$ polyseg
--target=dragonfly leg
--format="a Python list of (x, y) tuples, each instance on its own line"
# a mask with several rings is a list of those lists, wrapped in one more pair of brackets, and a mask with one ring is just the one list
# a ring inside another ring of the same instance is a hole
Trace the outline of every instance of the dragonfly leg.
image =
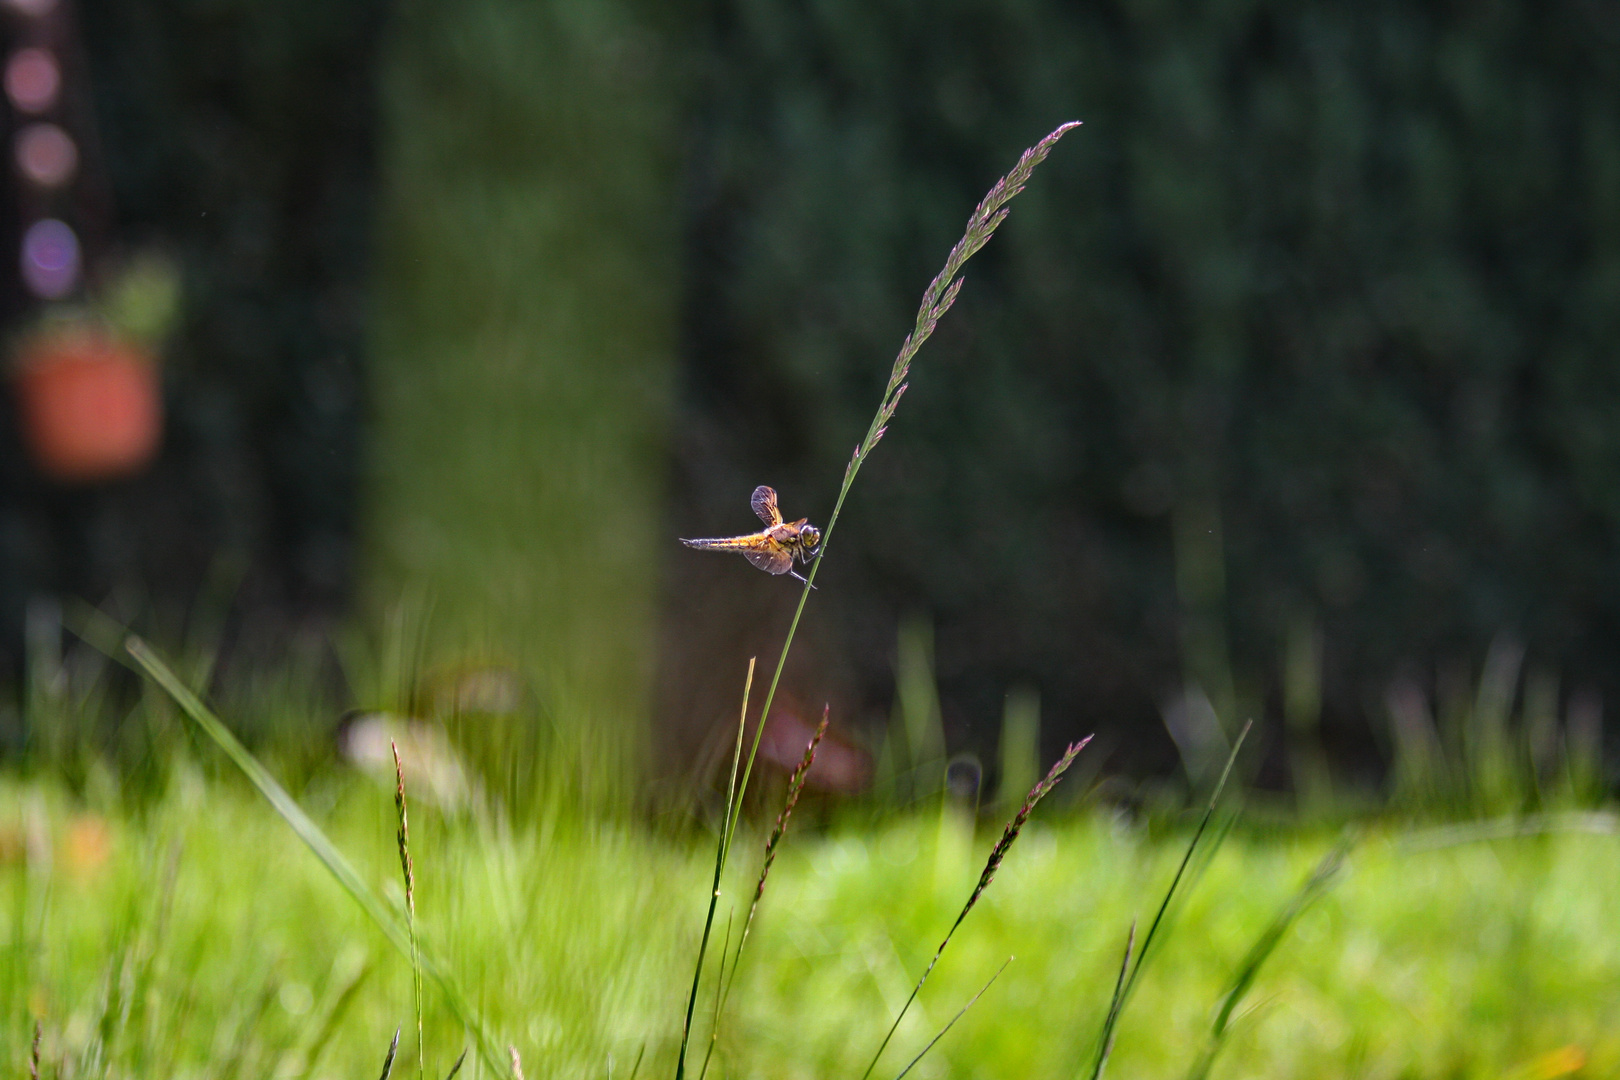
[(810, 583), (807, 578), (803, 577), (795, 571), (789, 570), (789, 574), (796, 579), (810, 586), (811, 589), (819, 591), (816, 586)]

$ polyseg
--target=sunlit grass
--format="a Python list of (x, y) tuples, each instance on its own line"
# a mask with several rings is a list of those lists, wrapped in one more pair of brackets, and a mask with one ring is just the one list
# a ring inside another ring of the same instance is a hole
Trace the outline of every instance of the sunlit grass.
[[(70, 801), (53, 787), (6, 785), (0, 795), (0, 894), (5, 1060), (25, 1063), (34, 1017), (44, 1022), (46, 1076), (66, 1054), (70, 1075), (84, 1075), (102, 1043), (112, 1075), (350, 1076), (375, 1074), (390, 1035), (413, 1016), (411, 967), (260, 800), (240, 785), (209, 782), (181, 763), (169, 790), (138, 817)], [(1357, 847), (1335, 888), (1303, 913), (1253, 987), (1213, 1075), (1502, 1076), (1539, 1058), (1541, 1071), (1585, 1056), (1591, 1076), (1620, 1065), (1620, 838), (1563, 834), (1413, 851), (1395, 835), (1372, 834)], [(411, 816), (422, 940), (444, 957), (500, 1038), (519, 1047), (531, 1075), (623, 1077), (643, 1045), (651, 1072), (671, 1067), (712, 854), (706, 845), (559, 817), (516, 832), (475, 817), (451, 822), (423, 808)], [(716, 1057), (719, 1075), (857, 1077), (981, 868), (992, 834), (922, 814), (881, 825), (800, 834), (784, 847), (739, 975)], [(1094, 812), (1032, 823), (896, 1035), (896, 1062), (907, 1060), (1010, 954), (1018, 959), (918, 1068), (921, 1076), (1069, 1077), (1083, 1070), (1117, 970), (1124, 926), (1149, 916), (1188, 839), (1185, 829), (1157, 830)], [(1250, 946), (1335, 839), (1330, 834), (1234, 832), (1195, 885), (1121, 1024), (1109, 1075), (1184, 1077), (1206, 1038), (1218, 1001)], [(392, 791), (346, 775), (323, 774), (301, 797), (375, 890), (401, 903)], [(428, 1074), (442, 1075), (469, 1040), (430, 986), (425, 1017)], [(746, 908), (752, 867), (726, 882), (723, 904)], [(489, 1075), (472, 1055), (463, 1075)]]

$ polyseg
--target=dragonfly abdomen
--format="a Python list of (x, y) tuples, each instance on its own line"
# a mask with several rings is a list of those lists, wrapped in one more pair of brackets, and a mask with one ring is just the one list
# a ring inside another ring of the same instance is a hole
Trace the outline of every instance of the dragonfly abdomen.
[(759, 545), (761, 538), (761, 534), (751, 534), (753, 535), (724, 538), (712, 538), (684, 539), (680, 541), (687, 546), (699, 549), (718, 549), (722, 550), (739, 549), (751, 549)]

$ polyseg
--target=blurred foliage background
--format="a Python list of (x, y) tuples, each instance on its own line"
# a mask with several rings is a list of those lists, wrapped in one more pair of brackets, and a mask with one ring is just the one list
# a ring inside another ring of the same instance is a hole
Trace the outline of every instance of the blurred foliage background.
[[(682, 770), (733, 703), (747, 656), (773, 654), (794, 596), (790, 584), (678, 546), (674, 537), (748, 531), (747, 492), (770, 482), (790, 515), (822, 522), (922, 292), (977, 199), (1024, 147), (1064, 119), (1082, 119), (969, 272), (961, 300), (923, 354), (895, 427), (855, 489), (786, 685), (789, 705), (832, 699), (840, 724), (877, 742), (899, 712), (896, 668), (926, 669), (945, 746), (992, 758), (1008, 696), (1038, 717), (1046, 742), (1099, 729), (1119, 770), (1165, 769), (1201, 735), (1253, 715), (1348, 774), (1375, 772), (1400, 752), (1400, 719), (1487, 697), (1480, 672), (1491, 641), (1508, 655), (1508, 714), (1525, 678), (1552, 738), (1574, 725), (1588, 738), (1616, 683), (1620, 490), (1620, 16), (1588, 1), (1484, 4), (904, 2), (424, 4), (82, 1), (80, 20), (119, 229), (176, 247), (186, 267), (186, 318), (165, 370), (172, 418), (163, 459), (146, 478), (64, 495), (19, 475), (8, 540), (7, 618), (14, 657), (28, 595), (127, 596), (121, 612), (193, 611), (212, 588), (272, 651), (340, 616), (404, 675), (363, 683), (337, 658), (348, 704), (414, 708), (415, 682), (499, 669), (522, 687), (522, 723), (562, 717), (637, 740), (650, 716), (660, 769)], [(1278, 783), (1301, 773), (1274, 737), (1265, 767)], [(109, 561), (83, 538), (110, 536), (125, 554)]]
[(1592, 4), (792, 4), (733, 2), (706, 12), (703, 81), (690, 142), (686, 382), (677, 434), (677, 521), (746, 524), (737, 498), (757, 476), (812, 516), (828, 505), (916, 301), (979, 192), (1037, 135), (1069, 116), (1085, 120), (1015, 207), (1006, 231), (969, 270), (961, 302), (919, 363), (893, 433), (862, 478), (826, 573), (819, 643), (858, 712), (888, 708), (897, 614), (914, 611), (934, 625), (934, 659), (948, 741), (989, 751), (1008, 688), (1037, 687), (1052, 736), (1103, 730), (1129, 761), (1166, 760), (1161, 711), (1173, 717), (1187, 687), (1231, 728), (1246, 715), (1315, 726), (1347, 768), (1372, 759), (1385, 732), (1385, 689), (1401, 675), (1432, 686), (1437, 668), (1477, 668), (1493, 638), (1523, 642), (1532, 664), (1613, 698), (1620, 447), (1614, 343), (1620, 339), (1620, 20)]
[[(333, 629), (350, 590), (363, 411), (376, 117), (374, 79), (384, 5), (147, 4), (130, 0), (89, 0), (70, 9), (41, 8), (55, 22), (41, 43), (25, 9), (7, 9), (1, 26), (7, 47), (47, 43), (61, 56), (70, 133), (79, 143), (80, 178), (60, 209), (81, 235), (93, 288), (109, 264), (143, 252), (172, 260), (181, 274), (182, 310), (161, 360), (166, 426), (161, 456), (143, 475), (104, 483), (64, 485), (41, 474), (24, 451), (8, 378), (0, 434), (0, 679), (22, 686), (25, 652), (48, 667), (59, 648), (61, 598), (84, 598), (171, 641), (190, 635), (236, 656), (319, 652), (318, 636)], [(13, 262), (3, 277), (9, 346), (49, 311), (25, 297)], [(32, 195), (8, 167), (5, 235), (14, 240)], [(23, 738), (13, 698), (1, 709), (7, 742)], [(18, 128), (29, 117), (7, 104), (7, 123)]]

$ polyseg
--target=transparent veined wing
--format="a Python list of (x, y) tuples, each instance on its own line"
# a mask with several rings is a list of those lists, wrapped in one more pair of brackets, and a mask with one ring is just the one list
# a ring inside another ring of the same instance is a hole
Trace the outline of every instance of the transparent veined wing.
[(768, 540), (756, 547), (741, 550), (745, 557), (753, 566), (774, 575), (779, 575), (787, 572), (792, 568), (793, 558), (791, 552)]
[(782, 518), (777, 505), (777, 495), (773, 488), (762, 484), (754, 490), (751, 499), (751, 506), (758, 517), (769, 527), (773, 527), (782, 523)]

